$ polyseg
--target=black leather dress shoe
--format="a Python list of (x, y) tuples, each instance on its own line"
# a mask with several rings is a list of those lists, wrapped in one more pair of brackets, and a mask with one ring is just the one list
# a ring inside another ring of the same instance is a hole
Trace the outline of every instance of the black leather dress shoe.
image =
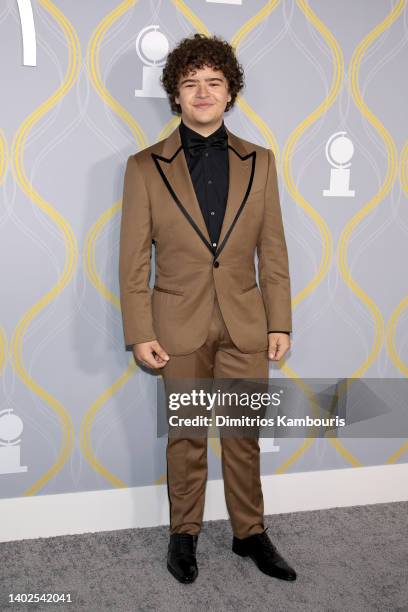
[(186, 533), (175, 533), (170, 535), (170, 539), (168, 547), (167, 564), (168, 569), (176, 579), (183, 583), (190, 583), (194, 581), (198, 574), (198, 569), (196, 559), (196, 552), (198, 536)]
[(296, 579), (296, 571), (291, 567), (287, 563), (270, 540), (266, 532), (268, 527), (262, 533), (253, 535), (243, 539), (239, 539), (234, 536), (232, 548), (233, 552), (243, 557), (250, 556), (260, 570), (266, 574), (281, 579), (291, 581)]

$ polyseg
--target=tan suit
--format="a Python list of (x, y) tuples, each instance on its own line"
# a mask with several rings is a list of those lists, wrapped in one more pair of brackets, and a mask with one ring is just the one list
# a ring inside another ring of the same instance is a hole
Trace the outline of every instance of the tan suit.
[[(290, 282), (287, 251), (280, 207), (275, 160), (272, 151), (240, 138), (228, 130), (229, 190), (224, 219), (217, 247), (212, 245), (189, 172), (177, 127), (167, 138), (129, 157), (125, 170), (119, 261), (120, 294), (125, 341), (129, 345), (156, 339), (170, 356), (169, 362), (160, 371), (165, 381), (177, 377), (221, 378), (268, 377), (268, 330), (292, 331)], [(221, 438), (223, 471), (226, 499), (235, 536), (242, 538), (263, 531), (263, 504), (259, 468), (259, 445), (256, 438)], [(205, 438), (169, 440), (167, 450), (167, 468), (172, 532), (199, 533), (201, 526), (207, 470)], [(156, 268), (154, 289), (149, 286), (152, 241), (155, 245)], [(258, 256), (259, 288), (257, 284), (254, 259), (256, 249)]]
[[(272, 151), (239, 138), (228, 130), (230, 179), (228, 199), (220, 237), (215, 255), (202, 213), (192, 183), (177, 127), (167, 138), (129, 157), (125, 172), (120, 249), (120, 293), (126, 345), (157, 339), (170, 355), (188, 354), (202, 345), (208, 332), (214, 299), (216, 292), (227, 327), (236, 346), (245, 354), (267, 349), (267, 330), (292, 331), (290, 286), (288, 259), (281, 214), (274, 156)], [(156, 277), (153, 292), (149, 287), (150, 261), (152, 240), (156, 248)], [(260, 291), (257, 286), (254, 258), (255, 247), (258, 251)]]

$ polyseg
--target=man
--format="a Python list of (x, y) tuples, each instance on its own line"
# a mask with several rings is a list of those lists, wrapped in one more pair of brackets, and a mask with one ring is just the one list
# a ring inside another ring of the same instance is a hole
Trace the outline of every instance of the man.
[[(230, 45), (219, 38), (197, 34), (182, 40), (168, 56), (162, 78), (172, 109), (181, 115), (181, 123), (167, 138), (129, 157), (125, 172), (119, 262), (121, 303), (126, 344), (132, 345), (136, 361), (161, 372), (167, 389), (172, 379), (189, 378), (268, 378), (269, 360), (279, 361), (290, 348), (291, 302), (288, 259), (280, 207), (275, 162), (272, 151), (239, 138), (225, 127), (223, 116), (234, 104), (237, 95), (243, 86), (243, 71)], [(221, 441), (225, 496), (233, 530), (232, 550), (240, 556), (250, 556), (265, 574), (293, 581), (297, 574), (286, 562), (269, 539), (263, 521), (263, 499), (260, 476), (260, 451), (257, 437), (224, 437)], [(207, 437), (167, 439), (167, 478), (170, 507), (170, 538), (167, 561), (168, 570), (181, 582), (193, 582), (197, 576), (196, 547), (202, 521), (207, 473)], [(156, 249), (156, 275), (153, 291), (149, 287), (151, 250), (152, 241)], [(257, 250), (260, 289), (257, 284), (254, 259)]]

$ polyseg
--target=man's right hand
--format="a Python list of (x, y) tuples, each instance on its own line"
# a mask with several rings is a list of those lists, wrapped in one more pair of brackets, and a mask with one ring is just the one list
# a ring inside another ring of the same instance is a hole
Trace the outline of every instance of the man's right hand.
[(133, 345), (133, 352), (135, 359), (143, 365), (156, 369), (161, 368), (167, 363), (170, 358), (156, 339), (148, 342), (138, 343)]

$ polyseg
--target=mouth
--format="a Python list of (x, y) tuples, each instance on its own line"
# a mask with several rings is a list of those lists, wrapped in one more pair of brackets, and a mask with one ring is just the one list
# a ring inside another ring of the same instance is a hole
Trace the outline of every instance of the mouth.
[(193, 105), (196, 107), (194, 108), (202, 109), (206, 109), (212, 106), (212, 104), (206, 103), (201, 103), (203, 104), (199, 104)]

